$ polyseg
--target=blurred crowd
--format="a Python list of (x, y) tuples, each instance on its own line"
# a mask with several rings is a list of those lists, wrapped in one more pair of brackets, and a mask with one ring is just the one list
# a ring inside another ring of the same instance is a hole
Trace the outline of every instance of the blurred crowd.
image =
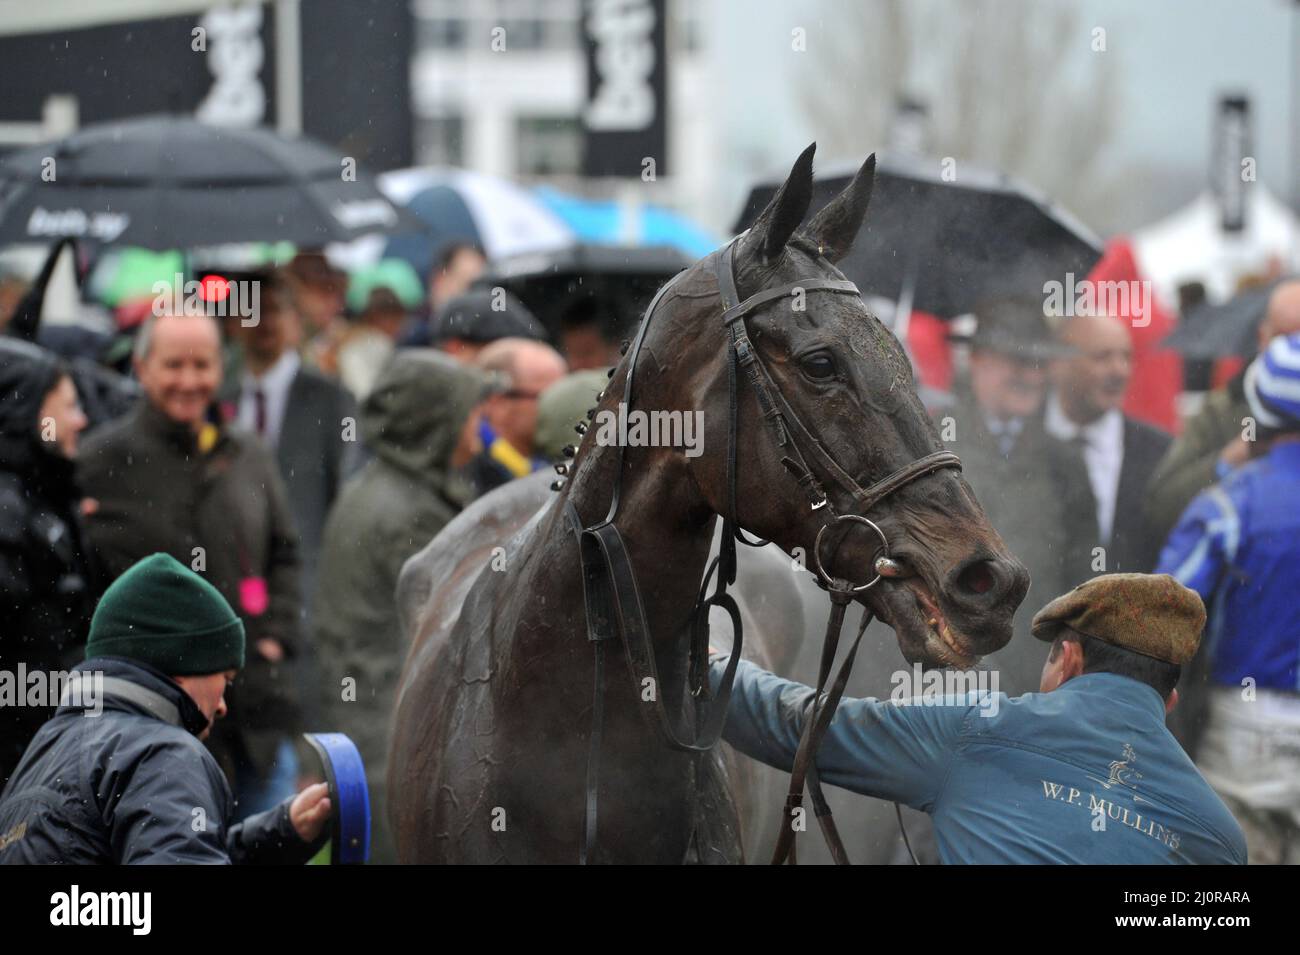
[[(261, 290), (257, 322), (152, 311), (114, 352), (139, 388), (92, 404), (85, 372), (56, 342), (0, 336), (0, 623), (4, 664), (59, 670), (79, 661), (96, 599), (113, 580), (151, 553), (167, 553), (214, 584), (245, 622), (249, 655), (208, 744), (231, 783), (241, 816), (270, 807), (304, 785), (311, 772), (297, 741), (302, 729), (319, 726), (349, 734), (365, 758), (374, 805), (383, 806), (388, 721), (404, 652), (393, 596), (401, 566), (475, 497), (555, 462), (619, 356), (611, 321), (596, 308), (577, 309), (557, 328), (547, 329), (507, 291), (477, 284), (487, 264), (476, 246), (454, 242), (439, 255), (418, 306), (403, 298), (403, 282), (381, 268), (351, 278), (318, 253), (300, 253), (286, 267), (249, 274)], [(1036, 688), (1041, 653), (1021, 655), (1033, 612), (1087, 577), (1116, 572), (1169, 572), (1202, 595), (1211, 615), (1206, 649), (1185, 677), (1178, 737), (1243, 823), (1253, 861), (1295, 861), (1300, 854), (1300, 699), (1297, 695), (1300, 613), (1294, 570), (1300, 557), (1300, 282), (1278, 284), (1259, 332), (1259, 357), (1210, 395), (1177, 438), (1122, 411), (1134, 375), (1131, 335), (1125, 320), (1102, 314), (1048, 322), (1041, 299), (992, 302), (978, 310), (950, 403), (934, 412), (941, 438), (962, 457), (966, 478), (1007, 543), (1034, 578), (1010, 648), (998, 660), (1009, 693)], [(6, 708), (0, 726), (0, 784), (7, 778), (50, 708)], [(0, 325), (23, 312), (23, 289), (0, 285)], [(375, 812), (376, 860), (394, 858), (382, 812)]]
[[(151, 311), (129, 329), (128, 366), (135, 383), (97, 416), (83, 410), (81, 367), (55, 349), (0, 335), (0, 626), (3, 666), (58, 671), (80, 661), (93, 610), (102, 591), (136, 562), (154, 553), (167, 553), (214, 584), (244, 621), (248, 640), (247, 663), (227, 696), (230, 716), (216, 724), (207, 743), (232, 784), (240, 817), (268, 809), (305, 784), (313, 772), (298, 739), (302, 729), (323, 726), (350, 734), (364, 755), (375, 806), (383, 805), (387, 723), (404, 653), (393, 596), (401, 566), (477, 495), (554, 463), (605, 380), (603, 371), (570, 372), (610, 364), (618, 355), (592, 314), (565, 325), (558, 342), (573, 348), (567, 361), (525, 305), (503, 290), (470, 289), (486, 262), (473, 245), (455, 244), (445, 250), (428, 282), (427, 308), (410, 308), (380, 270), (351, 280), (319, 254), (301, 253), (285, 267), (244, 275), (260, 292), (257, 320)], [(54, 704), (46, 707), (5, 707), (0, 725), (0, 785), (8, 777)], [(391, 859), (392, 848), (377, 811), (375, 858)], [(8, 295), (6, 321), (23, 314), (23, 295)]]

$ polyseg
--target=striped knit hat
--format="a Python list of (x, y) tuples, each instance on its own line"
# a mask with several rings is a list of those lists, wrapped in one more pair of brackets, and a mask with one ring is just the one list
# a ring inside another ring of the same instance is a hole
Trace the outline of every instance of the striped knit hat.
[(1274, 338), (1263, 353), (1258, 356), (1248, 369), (1244, 379), (1245, 396), (1258, 425), (1275, 430), (1292, 430), (1300, 427), (1300, 333)]

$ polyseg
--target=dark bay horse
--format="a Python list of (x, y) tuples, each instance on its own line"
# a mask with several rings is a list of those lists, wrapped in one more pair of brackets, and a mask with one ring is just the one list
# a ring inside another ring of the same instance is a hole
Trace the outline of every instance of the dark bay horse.
[[(397, 592), (411, 646), (399, 689), (389, 773), (390, 815), (402, 862), (574, 862), (582, 833), (593, 680), (578, 549), (563, 508), (570, 501), (585, 525), (605, 515), (616, 482), (622, 487), (618, 525), (636, 572), (666, 707), (688, 719), (687, 662), (693, 612), (718, 519), (734, 500), (737, 524), (799, 558), (810, 554), (828, 515), (814, 508), (791, 472), (746, 380), (738, 381), (734, 499), (728, 483), (731, 338), (722, 323), (716, 252), (684, 272), (645, 320), (633, 404), (642, 411), (702, 412), (702, 454), (664, 446), (613, 447), (597, 442), (595, 427), (585, 433), (564, 488), (539, 507), (537, 478), (510, 484), (475, 504), (406, 564)], [(856, 296), (792, 288), (746, 316), (747, 333), (782, 397), (842, 471), (865, 486), (942, 449), (938, 435), (915, 394), (908, 361), (897, 342)], [(943, 468), (911, 480), (870, 511), (905, 574), (884, 580), (858, 598), (893, 629), (907, 662), (965, 667), (1009, 641), (1012, 615), (1027, 590), (1028, 574), (1003, 546), (958, 470)], [(643, 718), (644, 698), (620, 652), (607, 653), (598, 840), (592, 862), (741, 861), (740, 825), (719, 755), (702, 761), (668, 748)], [(813, 147), (808, 147), (764, 213), (731, 250), (739, 296), (815, 280), (844, 281), (833, 263), (846, 253), (862, 224), (870, 196), (875, 158), (869, 159), (849, 187), (800, 230), (811, 196)], [(879, 540), (867, 533), (843, 535), (826, 562), (831, 575), (859, 582), (871, 577)], [(616, 413), (631, 356), (618, 366), (597, 408)], [(854, 500), (828, 484), (833, 511), (853, 514)]]

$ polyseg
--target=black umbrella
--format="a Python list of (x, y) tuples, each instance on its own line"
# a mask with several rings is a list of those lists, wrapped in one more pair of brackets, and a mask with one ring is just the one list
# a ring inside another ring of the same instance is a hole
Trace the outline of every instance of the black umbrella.
[(508, 292), (501, 296), (492, 288), (476, 287), (446, 302), (433, 317), (430, 328), (430, 339), (435, 343), (451, 338), (458, 338), (469, 342), (486, 343), (502, 338), (515, 337), (542, 340), (546, 338), (546, 333), (528, 308), (516, 297)]
[[(883, 156), (878, 160), (873, 193), (864, 225), (851, 250), (838, 267), (865, 292), (900, 302), (911, 296), (911, 308), (947, 317), (968, 313), (984, 301), (1042, 295), (1045, 282), (1067, 283), (1067, 272), (1081, 282), (1101, 256), (1101, 245), (1079, 222), (1035, 192), (1004, 175), (976, 168), (964, 162), (955, 163), (953, 181), (945, 181), (941, 161)], [(815, 179), (810, 216), (847, 186), (857, 171), (857, 166), (834, 168)], [(747, 228), (776, 193), (780, 179), (753, 187), (736, 226), (737, 231)]]
[(1264, 285), (1243, 291), (1221, 304), (1200, 304), (1188, 310), (1174, 331), (1161, 342), (1162, 347), (1176, 350), (1186, 358), (1205, 360), (1229, 356), (1252, 357), (1258, 349), (1258, 329), (1265, 316), (1269, 299), (1276, 285), (1289, 279), (1279, 279)]
[(309, 247), (365, 235), (421, 229), (419, 222), (394, 205), (346, 157), (310, 139), (285, 137), (269, 130), (212, 126), (187, 117), (156, 116), (89, 126), (61, 140), (22, 151), (0, 160), (0, 243), (42, 241), (68, 236), (100, 242), (166, 249), (239, 242), (285, 240)]
[(648, 302), (667, 280), (692, 263), (678, 248), (667, 246), (644, 246), (626, 247), (579, 243), (556, 251), (525, 254), (494, 261), (491, 271), (476, 283), (481, 287), (503, 286), (515, 295), (531, 310), (552, 335), (557, 335), (567, 317), (585, 311), (597, 316), (607, 335), (615, 340), (636, 327)]
[(71, 239), (62, 239), (54, 243), (47, 254), (46, 261), (27, 292), (17, 305), (9, 323), (0, 337), (13, 337), (37, 344), (65, 358), (90, 430), (121, 416), (132, 407), (140, 392), (137, 382), (103, 366), (98, 360), (110, 345), (110, 336), (75, 323), (42, 324), (47, 302), (47, 292), (61, 255), (77, 256), (77, 242)]

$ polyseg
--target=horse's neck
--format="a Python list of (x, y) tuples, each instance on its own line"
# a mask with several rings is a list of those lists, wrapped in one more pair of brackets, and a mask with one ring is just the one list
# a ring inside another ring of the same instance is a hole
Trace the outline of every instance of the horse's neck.
[[(623, 468), (619, 510), (615, 523), (626, 544), (657, 655), (663, 661), (681, 656), (675, 652), (688, 635), (690, 618), (712, 542), (714, 524), (712, 511), (704, 503), (679, 460), (662, 451), (627, 449), (629, 465)], [(583, 452), (593, 457), (578, 468), (568, 494), (586, 526), (605, 518), (616, 476), (618, 448), (591, 446)]]

